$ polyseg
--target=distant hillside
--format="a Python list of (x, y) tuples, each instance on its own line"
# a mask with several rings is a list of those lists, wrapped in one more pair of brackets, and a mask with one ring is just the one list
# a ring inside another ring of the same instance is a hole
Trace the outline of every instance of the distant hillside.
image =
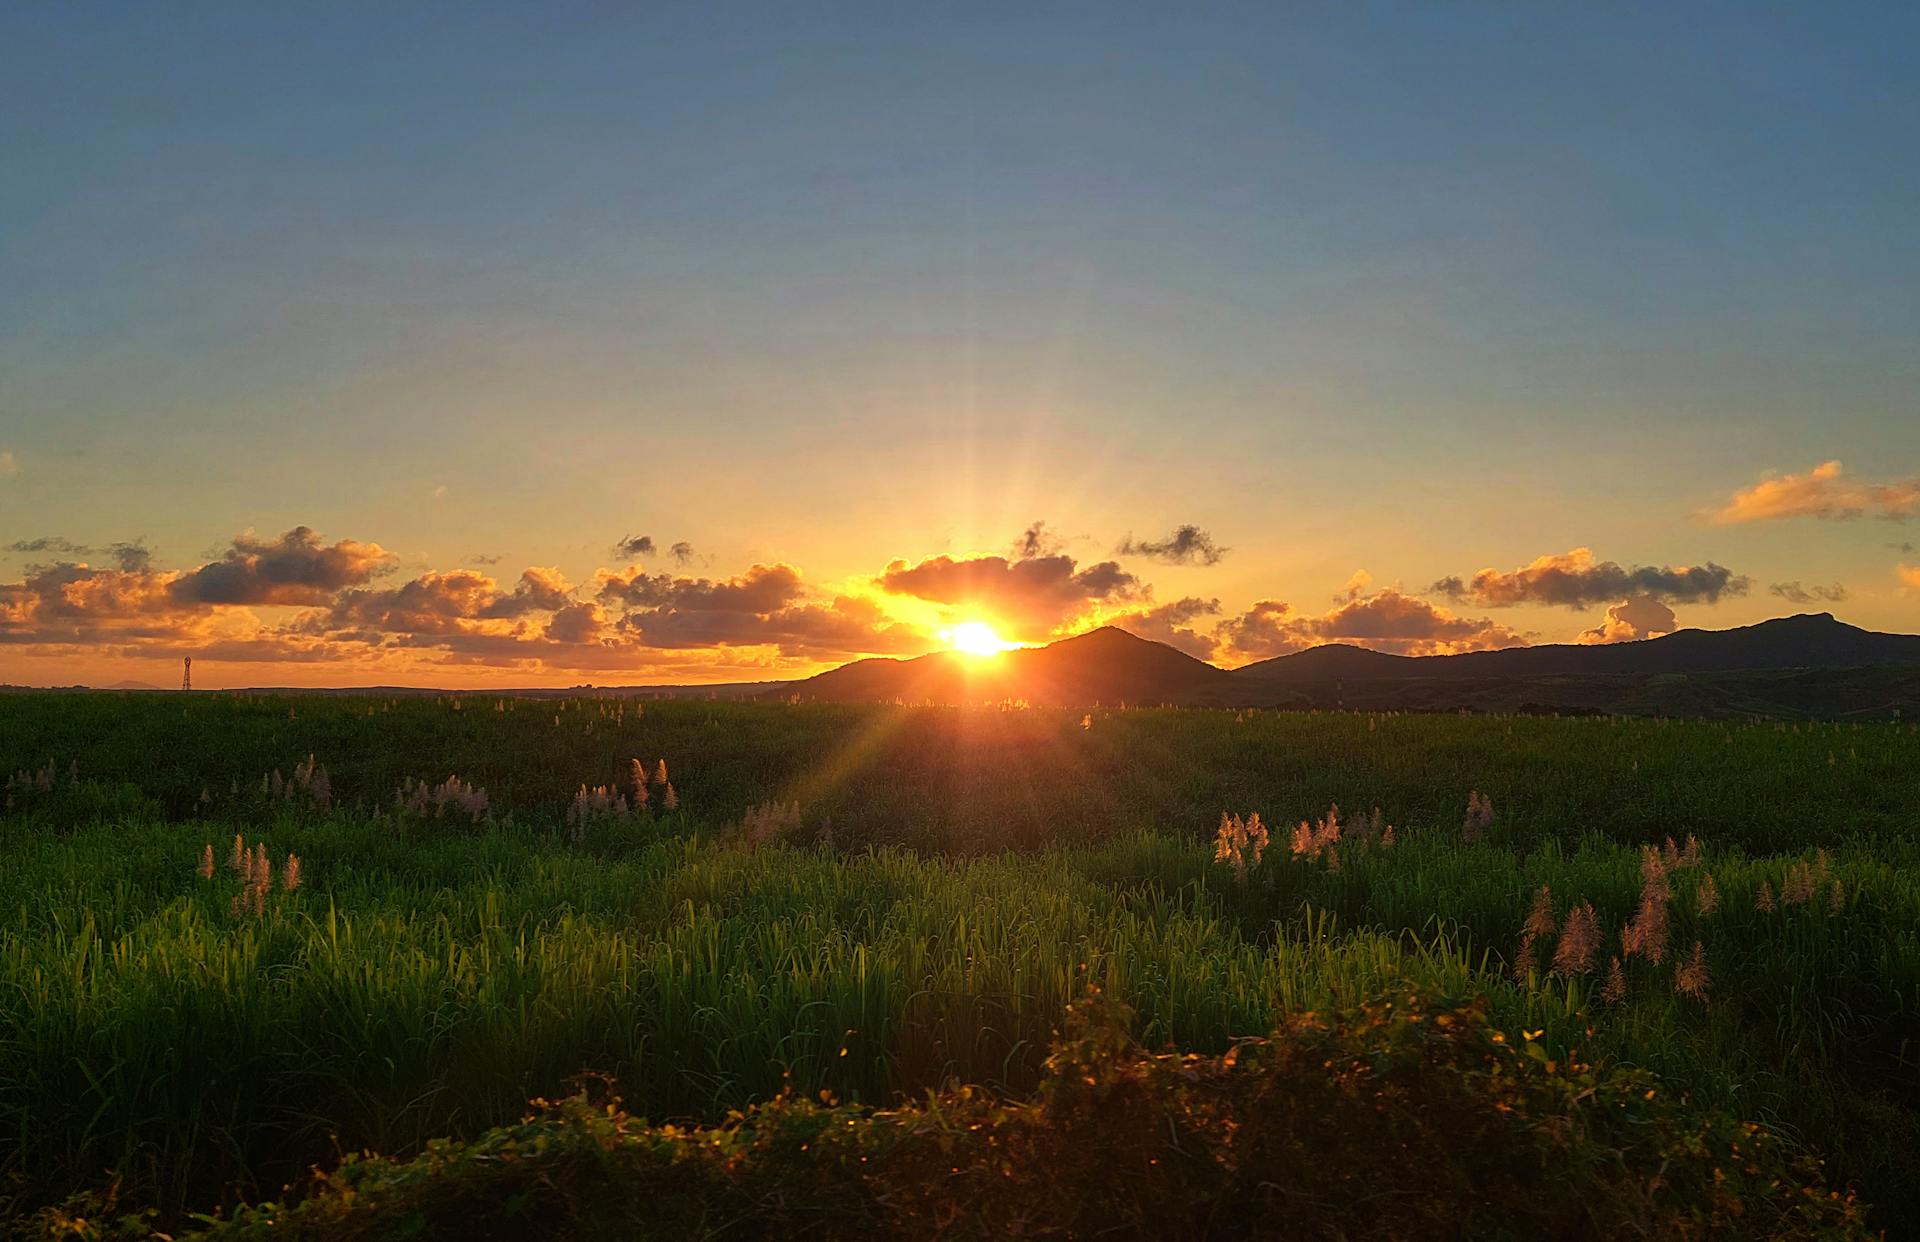
[(1601, 676), (1702, 673), (1770, 669), (1821, 668), (1920, 664), (1920, 636), (1874, 633), (1837, 621), (1830, 613), (1797, 615), (1724, 631), (1686, 630), (1650, 640), (1593, 646), (1551, 645), (1429, 657), (1394, 656), (1350, 646), (1323, 646), (1245, 666), (1231, 675), (1242, 682), (1285, 685), (1339, 681), (1431, 679), (1483, 680), (1564, 676)]
[[(467, 694), (496, 697), (787, 698), (821, 702), (989, 703), (1013, 700), (1051, 706), (1153, 705), (1428, 711), (1540, 712), (1849, 719), (1920, 719), (1920, 636), (1869, 632), (1822, 613), (1793, 616), (1722, 631), (1688, 630), (1650, 640), (1599, 646), (1552, 645), (1430, 657), (1401, 657), (1346, 644), (1324, 645), (1228, 671), (1112, 627), (986, 659), (946, 651), (911, 659), (863, 659), (805, 680), (681, 686), (599, 686), (457, 691), (421, 687), (375, 686), (346, 689), (254, 689), (243, 693), (412, 695)], [(110, 689), (157, 689), (128, 681)]]
[(350, 687), (250, 687), (202, 692), (281, 696), (319, 695), (323, 696), (422, 697), (449, 696), (536, 699), (612, 698), (730, 700), (761, 698), (771, 688), (794, 684), (786, 681), (745, 682), (674, 685), (535, 687), (530, 688), (444, 687), (392, 685), (373, 685)]
[(909, 703), (978, 703), (1014, 700), (1047, 705), (1113, 704), (1433, 711), (1608, 713), (1648, 715), (1879, 719), (1920, 717), (1920, 636), (1871, 633), (1822, 614), (1790, 617), (1725, 631), (1690, 630), (1651, 640), (1601, 646), (1558, 645), (1434, 657), (1402, 657), (1347, 645), (1327, 645), (1226, 672), (1168, 647), (1108, 627), (1043, 647), (1018, 650), (987, 660), (946, 652), (906, 660), (868, 659), (764, 693), (808, 701), (897, 701)]
[(1138, 704), (1225, 705), (1232, 697), (1233, 675), (1164, 645), (1145, 640), (1109, 626), (1042, 647), (1013, 650), (987, 660), (948, 651), (906, 660), (880, 659), (862, 660), (770, 692), (807, 701), (898, 701), (910, 703), (979, 703), (1019, 700), (1038, 705)]

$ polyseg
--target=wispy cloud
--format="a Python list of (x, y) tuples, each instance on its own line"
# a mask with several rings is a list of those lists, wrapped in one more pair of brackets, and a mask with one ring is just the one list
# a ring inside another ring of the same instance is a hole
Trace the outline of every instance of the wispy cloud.
[(54, 536), (43, 536), (32, 539), (16, 541), (8, 545), (8, 550), (17, 554), (81, 557), (92, 555), (93, 549), (88, 545), (84, 545), (62, 537)]
[(116, 542), (100, 547), (81, 544), (63, 537), (44, 536), (33, 539), (17, 541), (6, 546), (13, 553), (38, 556), (47, 555), (66, 558), (92, 557), (99, 554), (109, 557), (123, 570), (136, 571), (150, 567), (153, 553), (142, 539)]
[(1580, 547), (1564, 553), (1543, 556), (1511, 572), (1486, 567), (1467, 579), (1456, 576), (1439, 579), (1428, 592), (1490, 608), (1540, 603), (1575, 608), (1636, 596), (1676, 603), (1716, 602), (1724, 596), (1745, 595), (1752, 581), (1712, 562), (1692, 567), (1644, 566), (1626, 568), (1613, 561), (1596, 561), (1590, 548)]
[(1163, 539), (1136, 540), (1129, 534), (1116, 549), (1118, 555), (1139, 557), (1168, 564), (1209, 566), (1217, 564), (1230, 549), (1218, 545), (1209, 533), (1192, 524), (1182, 524)]
[(1770, 594), (1796, 604), (1809, 604), (1817, 601), (1832, 602), (1841, 602), (1849, 597), (1845, 587), (1837, 583), (1829, 586), (1815, 585), (1805, 588), (1798, 580), (1771, 584), (1768, 589)]
[(1024, 560), (1059, 554), (1065, 549), (1065, 541), (1048, 529), (1044, 521), (1035, 519), (1014, 542), (1012, 552), (1015, 559)]
[(629, 535), (617, 541), (613, 547), (612, 553), (615, 558), (621, 560), (632, 560), (654, 555), (655, 543), (650, 535)]
[(1735, 493), (1724, 506), (1708, 515), (1715, 524), (1731, 524), (1792, 518), (1848, 520), (1870, 513), (1887, 520), (1902, 521), (1920, 512), (1920, 477), (1881, 483), (1864, 483), (1846, 478), (1840, 461), (1828, 460), (1805, 473), (1771, 476)]

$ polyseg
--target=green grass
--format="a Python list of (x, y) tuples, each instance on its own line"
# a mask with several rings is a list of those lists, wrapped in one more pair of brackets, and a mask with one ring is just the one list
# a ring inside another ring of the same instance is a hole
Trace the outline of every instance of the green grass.
[[(1764, 1123), (1859, 1187), (1889, 1225), (1920, 1213), (1920, 1110), (1914, 1036), (1920, 1032), (1920, 736), (1909, 726), (1788, 728), (1591, 720), (1148, 712), (990, 712), (674, 703), (616, 716), (602, 703), (399, 700), (24, 696), (0, 699), (0, 769), (58, 766), (54, 790), (17, 794), (0, 839), (0, 1191), (26, 1209), (108, 1181), (175, 1221), (182, 1211), (271, 1195), (341, 1149), (416, 1153), (430, 1140), (517, 1122), (531, 1096), (564, 1094), (580, 1070), (607, 1072), (636, 1115), (707, 1123), (787, 1089), (878, 1106), (960, 1082), (1019, 1097), (1035, 1088), (1066, 1009), (1093, 985), (1130, 1006), (1141, 1044), (1215, 1054), (1293, 1014), (1407, 988), (1488, 998), (1494, 1019), (1557, 1059), (1652, 1070), (1693, 1105)], [(1675, 877), (1674, 945), (1704, 944), (1712, 983), (1705, 1001), (1675, 994), (1671, 966), (1631, 961), (1629, 1001), (1604, 1005), (1598, 978), (1515, 977), (1509, 962), (1536, 889), (1597, 906), (1612, 949), (1640, 894), (1640, 842), (1698, 834), (1707, 860)], [(1243, 886), (1212, 861), (1211, 830), (1224, 808), (1287, 823), (1336, 801), (1381, 808), (1399, 828), (1393, 848), (1346, 849), (1337, 870), (1275, 850)], [(683, 809), (574, 836), (559, 821), (573, 788), (618, 779), (630, 758), (667, 758)], [(236, 877), (195, 873), (205, 844), (223, 860), (235, 831), (304, 860), (304, 887), (272, 896), (262, 919), (231, 911)], [(490, 790), (498, 821), (481, 828), (373, 820), (405, 775), (438, 780), (453, 771)], [(322, 815), (260, 798), (260, 778), (311, 753), (328, 765), (344, 810)], [(725, 831), (747, 806), (777, 796), (804, 804), (795, 840), (749, 851)], [(1820, 847), (1843, 896), (1765, 912), (1754, 901)], [(1473, 788), (1491, 792), (1499, 817), (1484, 842), (1460, 840), (1460, 809)], [(1694, 885), (1710, 871), (1722, 897), (1714, 915), (1694, 913)]]

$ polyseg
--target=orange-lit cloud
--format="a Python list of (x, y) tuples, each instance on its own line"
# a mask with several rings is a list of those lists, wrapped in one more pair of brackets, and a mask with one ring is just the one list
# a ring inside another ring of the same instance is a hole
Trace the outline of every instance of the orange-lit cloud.
[(1714, 563), (1691, 567), (1645, 566), (1626, 568), (1612, 561), (1596, 561), (1590, 548), (1580, 547), (1565, 553), (1542, 556), (1518, 569), (1504, 572), (1491, 568), (1482, 569), (1468, 581), (1456, 576), (1440, 579), (1428, 591), (1484, 607), (1502, 607), (1537, 604), (1579, 607), (1635, 596), (1685, 603), (1716, 602), (1724, 596), (1745, 595), (1752, 581)]
[(1878, 484), (1855, 482), (1844, 477), (1840, 461), (1826, 461), (1806, 473), (1772, 476), (1734, 494), (1725, 506), (1709, 515), (1713, 522), (1724, 524), (1802, 517), (1829, 520), (1847, 520), (1869, 513), (1899, 522), (1920, 513), (1920, 477)]
[(1220, 641), (1212, 634), (1202, 632), (1192, 624), (1201, 617), (1217, 617), (1221, 611), (1219, 600), (1188, 597), (1164, 605), (1119, 613), (1104, 618), (1104, 622), (1143, 638), (1163, 643), (1201, 659), (1212, 659)]
[(1897, 576), (1906, 587), (1916, 590), (1920, 590), (1920, 566), (1899, 565), (1896, 569)]
[(1072, 556), (1055, 553), (1012, 559), (996, 555), (957, 558), (943, 554), (914, 563), (901, 558), (890, 562), (875, 583), (882, 591), (942, 605), (958, 613), (981, 614), (997, 622), (1003, 635), (1021, 641), (1039, 641), (1093, 613), (1096, 608), (1144, 600), (1147, 594), (1142, 581), (1110, 560), (1080, 568)]
[[(1150, 584), (1115, 561), (1079, 562), (1037, 521), (1016, 540), (1013, 553), (892, 559), (878, 576), (819, 585), (785, 562), (759, 563), (729, 577), (650, 571), (637, 564), (598, 569), (576, 583), (554, 567), (531, 566), (511, 576), (471, 565), (395, 576), (396, 558), (377, 543), (327, 539), (301, 525), (272, 540), (244, 534), (205, 564), (162, 570), (142, 541), (91, 547), (51, 536), (14, 543), (6, 551), (53, 562), (28, 564), (18, 581), (0, 584), (0, 643), (15, 657), (84, 663), (195, 658), (197, 676), (203, 663), (332, 668), (314, 679), (440, 681), (449, 667), (546, 682), (582, 674), (629, 683), (792, 676), (869, 655), (916, 655), (942, 646), (940, 631), (962, 621), (983, 621), (1009, 639), (1034, 643), (1108, 623), (1204, 659), (1231, 665), (1337, 641), (1413, 656), (1525, 645), (1529, 638), (1515, 628), (1394, 588), (1378, 588), (1358, 570), (1323, 611), (1302, 612), (1273, 598), (1232, 614), (1217, 599), (1189, 596), (1158, 604)], [(1747, 591), (1747, 581), (1718, 566), (1624, 568), (1579, 548), (1506, 572), (1491, 570), (1434, 584), (1437, 592), (1485, 606), (1610, 603), (1606, 616), (1581, 641), (1619, 641), (1673, 630), (1672, 601), (1708, 601)], [(1199, 564), (1215, 545), (1199, 531), (1182, 554), (1178, 528), (1163, 559)], [(1774, 586), (1781, 598), (1833, 598), (1838, 588)], [(692, 549), (676, 543), (664, 557), (690, 560)], [(1903, 580), (1920, 591), (1920, 571), (1902, 567)]]
[(1673, 632), (1677, 628), (1677, 620), (1672, 608), (1648, 596), (1636, 596), (1609, 607), (1603, 621), (1594, 628), (1580, 633), (1578, 643), (1593, 645), (1639, 640)]
[[(797, 573), (787, 566), (755, 566), (744, 576), (723, 582), (682, 578), (669, 583), (658, 603), (630, 610), (620, 619), (620, 629), (648, 648), (699, 648), (717, 645), (774, 647), (787, 656), (820, 658), (878, 654), (917, 654), (932, 645), (926, 632), (893, 620), (871, 599), (842, 594), (825, 601), (800, 588)], [(763, 586), (770, 578), (779, 581), (782, 589), (776, 593)]]
[(393, 568), (396, 559), (378, 545), (345, 540), (326, 546), (308, 526), (292, 529), (274, 541), (262, 541), (250, 535), (237, 536), (224, 556), (178, 578), (170, 588), (182, 603), (225, 605), (317, 605), (327, 603), (337, 591), (365, 583)]
[(148, 571), (95, 568), (80, 562), (32, 567), (19, 583), (0, 585), (0, 641), (11, 644), (122, 641), (165, 636), (177, 627), (182, 609), (171, 590), (179, 575)]
[(1224, 621), (1215, 632), (1228, 661), (1236, 663), (1282, 655), (1328, 642), (1351, 642), (1378, 650), (1404, 655), (1431, 655), (1528, 645), (1525, 636), (1490, 619), (1461, 617), (1440, 606), (1388, 587), (1369, 594), (1356, 593), (1324, 614), (1314, 615), (1297, 614), (1285, 601), (1262, 600), (1240, 616)]
[[(0, 584), (0, 644), (43, 654), (91, 650), (122, 658), (175, 658), (188, 653), (203, 661), (304, 664), (335, 661), (351, 667), (407, 669), (422, 662), (574, 670), (692, 670), (763, 668), (881, 654), (917, 653), (932, 645), (930, 635), (887, 614), (872, 597), (819, 593), (788, 565), (758, 565), (736, 578), (717, 580), (603, 568), (585, 589), (573, 586), (556, 568), (528, 567), (509, 586), (476, 569), (429, 571), (393, 585), (372, 585), (394, 562), (378, 545), (345, 540), (329, 544), (303, 526), (273, 541), (240, 536), (221, 558), (187, 571), (153, 571), (141, 545), (119, 545), (122, 568), (96, 567), (74, 560), (30, 567), (19, 582)], [(47, 538), (18, 550), (33, 553), (82, 550), (70, 541)]]
[(539, 660), (560, 667), (595, 667), (620, 657), (631, 663), (643, 661), (652, 650), (766, 646), (785, 656), (851, 656), (923, 650), (926, 635), (893, 622), (871, 600), (842, 596), (830, 600), (816, 595), (793, 566), (755, 565), (744, 574), (724, 581), (647, 573), (639, 568), (598, 571), (585, 599), (554, 569), (530, 568), (509, 592), (490, 577), (470, 570), (426, 574), (392, 589), (345, 591), (329, 609), (306, 616), (299, 628), (343, 642), (422, 647), (505, 660)]

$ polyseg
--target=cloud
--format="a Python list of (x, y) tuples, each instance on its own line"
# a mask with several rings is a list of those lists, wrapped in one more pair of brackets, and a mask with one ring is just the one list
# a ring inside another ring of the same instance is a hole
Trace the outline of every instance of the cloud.
[(545, 628), (544, 637), (550, 641), (561, 644), (584, 644), (600, 642), (608, 631), (609, 618), (602, 608), (594, 601), (574, 601), (554, 611)]
[(1842, 602), (1849, 596), (1845, 587), (1839, 584), (1828, 586), (1815, 585), (1805, 589), (1798, 580), (1771, 584), (1768, 589), (1770, 594), (1796, 604), (1808, 604), (1817, 601)]
[(492, 576), (473, 570), (464, 569), (442, 572), (430, 572), (388, 589), (350, 589), (339, 594), (326, 608), (302, 620), (301, 629), (313, 633), (356, 632), (369, 641), (383, 634), (454, 634), (468, 628), (468, 623), (485, 619), (505, 596)]
[(56, 556), (79, 557), (91, 555), (94, 550), (89, 546), (76, 543), (62, 537), (44, 536), (28, 540), (17, 541), (7, 545), (10, 552), (31, 555), (51, 554)]
[(80, 544), (61, 537), (46, 536), (28, 540), (21, 540), (7, 545), (7, 550), (14, 553), (32, 555), (50, 554), (64, 558), (87, 557), (99, 553), (109, 556), (121, 569), (133, 572), (150, 568), (152, 552), (140, 539), (112, 543), (103, 548)]
[(141, 572), (151, 569), (153, 552), (143, 541), (137, 539), (132, 541), (121, 541), (108, 545), (105, 551), (124, 572)]
[(30, 567), (19, 582), (0, 584), (0, 645), (95, 646), (110, 644), (166, 644), (220, 632), (253, 629), (253, 623), (246, 617), (231, 625), (207, 608), (182, 605), (172, 594), (178, 573), (99, 567), (70, 562)]
[(490, 618), (507, 618), (521, 616), (529, 612), (557, 610), (571, 605), (573, 589), (556, 568), (531, 567), (523, 571), (512, 592), (497, 598), (483, 615)]
[(271, 542), (246, 535), (236, 537), (224, 556), (178, 578), (172, 587), (175, 598), (184, 603), (227, 605), (318, 605), (327, 603), (338, 590), (363, 584), (392, 569), (396, 559), (378, 544), (343, 540), (326, 546), (310, 527), (298, 526)]
[[(203, 564), (185, 571), (155, 569), (145, 544), (135, 540), (106, 548), (120, 568), (96, 567), (70, 560), (28, 568), (20, 581), (0, 584), (0, 644), (58, 658), (86, 647), (115, 658), (195, 656), (196, 660), (308, 664), (331, 660), (359, 669), (408, 670), (448, 664), (559, 670), (608, 670), (642, 678), (681, 672), (701, 681), (718, 670), (773, 675), (797, 660), (828, 660), (875, 654), (917, 654), (930, 646), (930, 635), (889, 615), (872, 596), (819, 593), (789, 565), (756, 565), (740, 576), (717, 580), (646, 572), (638, 567), (600, 570), (585, 588), (576, 588), (556, 568), (529, 567), (508, 584), (476, 568), (423, 572), (401, 583), (375, 582), (392, 570), (395, 558), (374, 543), (325, 542), (304, 526), (273, 540), (241, 535)], [(52, 536), (20, 543), (27, 552), (68, 554), (98, 551)], [(254, 607), (301, 607), (292, 618), (266, 621)]]
[(1896, 567), (1896, 575), (1905, 586), (1920, 591), (1920, 566), (1901, 565)]
[(1210, 534), (1191, 524), (1181, 524), (1164, 539), (1135, 541), (1130, 534), (1117, 549), (1117, 555), (1136, 556), (1169, 564), (1212, 566), (1217, 564), (1230, 549), (1218, 546)]
[(1002, 627), (1007, 636), (1027, 642), (1045, 637), (1094, 611), (1097, 606), (1143, 600), (1147, 593), (1141, 581), (1110, 560), (1080, 568), (1072, 557), (1059, 553), (1013, 560), (1000, 556), (952, 557), (944, 554), (913, 563), (900, 558), (890, 562), (875, 583), (884, 591), (942, 605), (956, 613), (979, 613)]
[(629, 535), (616, 542), (612, 551), (614, 558), (622, 560), (630, 560), (653, 555), (655, 551), (655, 543), (651, 536), (645, 535), (634, 536)]
[(1263, 599), (1238, 617), (1223, 621), (1214, 633), (1224, 650), (1235, 662), (1273, 657), (1329, 642), (1346, 642), (1398, 655), (1431, 655), (1528, 645), (1525, 636), (1489, 619), (1462, 617), (1427, 601), (1387, 587), (1370, 594), (1356, 596), (1317, 616), (1296, 613), (1287, 602)]
[(919, 653), (928, 646), (925, 633), (892, 620), (869, 598), (841, 595), (829, 604), (793, 604), (765, 613), (713, 610), (682, 612), (666, 609), (628, 614), (621, 623), (650, 647), (682, 648), (721, 645), (748, 646), (771, 644), (787, 655), (828, 656)]
[(622, 633), (643, 646), (680, 649), (696, 647), (774, 645), (787, 654), (894, 654), (925, 649), (925, 634), (892, 620), (869, 598), (841, 595), (824, 604), (805, 585), (798, 570), (787, 564), (757, 565), (735, 578), (718, 580), (646, 573), (642, 570), (602, 571), (595, 578), (595, 599), (624, 610), (617, 625)]
[(1044, 521), (1036, 520), (1028, 526), (1014, 542), (1013, 553), (1015, 560), (1026, 560), (1057, 554), (1064, 550), (1065, 542), (1046, 527)]
[(1787, 474), (1767, 478), (1734, 494), (1725, 506), (1709, 515), (1713, 523), (1724, 524), (1791, 518), (1846, 520), (1871, 512), (1884, 519), (1902, 521), (1920, 512), (1920, 477), (1877, 484), (1855, 482), (1845, 478), (1840, 461), (1830, 459), (1804, 474)]
[(1585, 645), (1598, 645), (1639, 640), (1673, 632), (1677, 627), (1677, 619), (1672, 609), (1659, 601), (1643, 595), (1632, 597), (1609, 607), (1601, 624), (1580, 634), (1577, 641)]
[(1523, 567), (1506, 573), (1487, 567), (1464, 581), (1457, 576), (1440, 579), (1428, 591), (1485, 607), (1505, 607), (1523, 604), (1545, 604), (1576, 608), (1635, 595), (1678, 603), (1717, 602), (1722, 596), (1746, 594), (1752, 581), (1712, 562), (1692, 567), (1641, 566), (1627, 569), (1612, 561), (1596, 562), (1589, 548), (1581, 547), (1565, 553), (1540, 557)]
[(669, 554), (676, 563), (684, 567), (695, 557), (694, 549), (690, 542), (684, 541), (677, 541), (669, 548)]
[(117, 542), (97, 550), (55, 536), (19, 542), (11, 548), (31, 553), (106, 554), (116, 567), (102, 567), (71, 560), (30, 567), (19, 582), (0, 584), (0, 642), (49, 646), (123, 645), (131, 647), (246, 640), (267, 632), (247, 604), (326, 604), (342, 588), (388, 570), (393, 559), (376, 545), (345, 541), (326, 546), (305, 526), (268, 543), (243, 534), (231, 542), (223, 557), (187, 572), (154, 570), (151, 550), (140, 540)]
[(498, 554), (476, 553), (464, 558), (463, 563), (470, 566), (489, 567), (499, 564), (504, 558), (504, 554)]
[(531, 633), (522, 620), (535, 613), (558, 612), (577, 604), (573, 590), (557, 570), (535, 567), (525, 570), (510, 590), (504, 590), (492, 576), (470, 569), (426, 573), (394, 587), (378, 589), (357, 588), (343, 591), (326, 607), (304, 616), (297, 624), (299, 631), (364, 642), (379, 642), (391, 634), (425, 638), (510, 638)]
[(758, 564), (736, 578), (720, 580), (648, 573), (638, 568), (627, 571), (600, 571), (595, 580), (595, 594), (601, 601), (637, 608), (766, 614), (798, 600), (804, 591), (799, 570), (781, 562), (773, 565)]
[(162, 615), (179, 610), (170, 593), (174, 576), (91, 567), (84, 564), (65, 562), (53, 565), (32, 567), (20, 583), (7, 585), (5, 598), (15, 619), (111, 619), (139, 615)]
[(12, 450), (0, 450), (0, 477), (12, 476), (18, 473), (20, 468), (18, 459)]
[(1210, 659), (1219, 645), (1218, 638), (1193, 628), (1192, 622), (1202, 617), (1218, 616), (1222, 610), (1218, 600), (1188, 597), (1164, 605), (1121, 613), (1107, 618), (1105, 622), (1140, 637), (1161, 642), (1201, 659)]

